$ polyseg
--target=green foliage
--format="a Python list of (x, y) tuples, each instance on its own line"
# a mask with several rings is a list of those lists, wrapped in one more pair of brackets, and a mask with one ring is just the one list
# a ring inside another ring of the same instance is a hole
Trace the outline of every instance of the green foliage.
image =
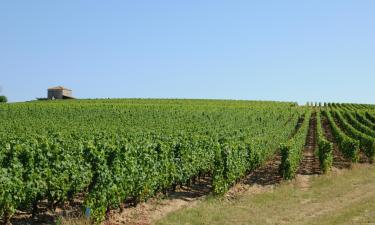
[(371, 137), (375, 137), (375, 131), (367, 126), (359, 122), (353, 115), (353, 114), (348, 111), (345, 111), (342, 113), (344, 117), (347, 122), (351, 126), (355, 129), (362, 133)]
[(323, 129), (321, 121), (321, 112), (319, 111), (318, 110), (316, 118), (317, 124), (317, 132), (318, 154), (320, 163), (320, 167), (323, 173), (325, 173), (331, 169), (333, 161), (333, 144), (326, 139), (323, 132)]
[(327, 118), (331, 127), (333, 135), (337, 142), (341, 151), (342, 151), (345, 157), (349, 159), (353, 162), (357, 162), (359, 159), (359, 141), (351, 138), (344, 133), (338, 126), (332, 116), (330, 111), (323, 111), (323, 113)]
[[(212, 176), (212, 191), (216, 194), (222, 194), (249, 172), (257, 168), (270, 158), (280, 145), (283, 158), (281, 172), (285, 178), (293, 178), (299, 164), (308, 129), (311, 114), (308, 108), (300, 107), (293, 103), (245, 101), (197, 100), (167, 100), (117, 99), (113, 100), (42, 101), (0, 105), (0, 215), (8, 221), (18, 208), (36, 215), (38, 202), (47, 202), (50, 210), (75, 199), (78, 194), (84, 195), (83, 206), (91, 209), (91, 218), (94, 223), (99, 223), (105, 219), (109, 210), (120, 207), (125, 201), (131, 201), (135, 204), (179, 185), (190, 185), (197, 177)], [(329, 113), (330, 121), (341, 148), (349, 158), (356, 159), (358, 152), (358, 143), (346, 135), (337, 127)], [(319, 146), (324, 167), (330, 168), (331, 144), (321, 140)], [(289, 140), (298, 120), (304, 114), (305, 119), (297, 134)], [(361, 146), (367, 146), (366, 142), (362, 139)], [(338, 104), (329, 104), (333, 107), (340, 108)]]
[[(352, 124), (355, 124), (354, 121), (356, 119), (352, 118), (349, 114), (346, 118), (349, 120), (347, 121), (342, 115), (340, 111), (334, 111), (333, 113), (341, 125), (343, 130), (351, 137), (359, 141), (360, 145), (360, 147), (364, 152), (371, 162), (374, 160), (375, 156), (375, 138), (371, 136), (367, 135), (367, 133), (363, 133), (352, 126)], [(357, 127), (359, 125), (353, 125)], [(349, 123), (348, 121), (352, 122), (353, 123)]]
[(374, 132), (375, 130), (375, 123), (374, 123), (370, 120), (363, 114), (359, 112), (355, 112), (354, 115), (356, 119), (364, 125), (373, 130)]
[(135, 204), (177, 185), (187, 185), (200, 176), (212, 176), (213, 193), (223, 193), (249, 171), (253, 170), (272, 155), (280, 142), (285, 141), (293, 130), (294, 125), (302, 111), (293, 103), (233, 101), (177, 100), (143, 100), (127, 99), (125, 100), (102, 100), (58, 102), (38, 102), (3, 105), (0, 111), (0, 168), (2, 172), (0, 176), (0, 214), (8, 220), (19, 207), (34, 214), (38, 213), (38, 203), (45, 200), (52, 211), (58, 206), (74, 199), (79, 194), (84, 194), (83, 207), (91, 208), (91, 218), (94, 223), (99, 223), (105, 219), (107, 213), (130, 199)]
[(278, 115), (275, 111), (271, 115), (263, 114), (264, 117), (258, 125), (256, 130), (257, 138), (253, 136), (243, 136), (238, 138), (244, 141), (232, 140), (225, 140), (220, 146), (215, 156), (215, 161), (213, 175), (213, 192), (220, 195), (225, 193), (231, 185), (235, 183), (250, 171), (256, 168), (267, 160), (271, 156), (277, 148), (280, 142), (287, 140), (287, 139), (293, 131), (297, 122), (299, 114), (296, 114), (290, 117), (289, 113), (283, 113)]
[(300, 162), (302, 157), (302, 154), (308, 132), (310, 121), (311, 115), (311, 111), (307, 110), (304, 116), (303, 122), (301, 126), (293, 138), (291, 138), (288, 142), (280, 144), (281, 158), (281, 162), (279, 170), (281, 176), (285, 179), (290, 179), (294, 178), (299, 167)]
[(366, 118), (374, 124), (375, 124), (375, 115), (373, 114), (368, 113), (370, 112), (365, 112)]
[(320, 167), (323, 173), (327, 173), (330, 169), (331, 171), (333, 160), (333, 152), (332, 154), (333, 148), (333, 144), (330, 142), (324, 139), (320, 139), (318, 143), (318, 150), (319, 150), (318, 154), (320, 163)]
[(16, 154), (10, 153), (7, 158), (5, 164), (8, 164), (7, 168), (0, 168), (1, 175), (0, 178), (0, 216), (4, 216), (4, 221), (9, 221), (10, 217), (15, 213), (17, 208), (21, 205), (25, 198), (25, 185), (22, 181), (22, 171), (23, 173), (22, 165), (19, 161)]
[(0, 103), (6, 103), (8, 101), (6, 96), (0, 96)]

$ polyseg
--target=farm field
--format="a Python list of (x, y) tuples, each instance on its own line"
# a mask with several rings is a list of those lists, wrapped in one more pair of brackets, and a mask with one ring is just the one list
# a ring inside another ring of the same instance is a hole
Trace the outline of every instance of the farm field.
[[(161, 220), (161, 224), (191, 224), (212, 223), (217, 215), (225, 225), (225, 221), (233, 221), (229, 214), (221, 214), (222, 209), (235, 210), (246, 205), (261, 209), (266, 206), (265, 199), (269, 198), (281, 202), (281, 196), (289, 194), (295, 197), (288, 199), (289, 211), (299, 207), (297, 202), (307, 199), (328, 208), (322, 201), (328, 190), (332, 190), (337, 185), (345, 185), (341, 190), (344, 197), (350, 191), (347, 187), (363, 182), (373, 182), (373, 176), (363, 177), (363, 171), (374, 172), (371, 165), (375, 157), (375, 106), (358, 104), (317, 104), (299, 107), (296, 103), (285, 102), (210, 100), (113, 99), (103, 100), (42, 101), (0, 105), (0, 215), (4, 224), (41, 223), (58, 223), (62, 218), (89, 217), (91, 222), (98, 224), (105, 221), (116, 224), (112, 215), (125, 211), (160, 195), (171, 195), (182, 188), (191, 187), (204, 181), (207, 195), (212, 196), (194, 209), (178, 211)], [(236, 185), (243, 183), (265, 186), (281, 184), (279, 189), (269, 194), (244, 197), (233, 203), (219, 202), (222, 197), (231, 193)], [(283, 184), (282, 180), (298, 181), (301, 176), (308, 177), (308, 190), (293, 190), (290, 183)], [(333, 174), (350, 177), (329, 183), (329, 177)], [(246, 216), (238, 215), (244, 219), (240, 223), (249, 223), (251, 213)], [(337, 222), (343, 215), (340, 210), (337, 214)], [(367, 192), (367, 197), (374, 197), (373, 192)], [(285, 219), (286, 214), (283, 218), (273, 217), (276, 221)], [(259, 223), (265, 220), (264, 216), (260, 216)], [(372, 203), (364, 199), (370, 208)], [(361, 208), (357, 213), (366, 213)], [(329, 174), (315, 178), (324, 173)], [(344, 198), (336, 200), (344, 202)]]

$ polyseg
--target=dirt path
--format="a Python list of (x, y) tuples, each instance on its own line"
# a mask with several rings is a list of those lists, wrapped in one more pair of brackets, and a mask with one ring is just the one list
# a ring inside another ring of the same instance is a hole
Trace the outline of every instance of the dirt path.
[(274, 185), (279, 183), (283, 180), (279, 173), (279, 167), (281, 163), (281, 155), (279, 151), (277, 151), (274, 157), (262, 166), (258, 168), (247, 176), (243, 183), (248, 185), (255, 184), (264, 186), (269, 185)]
[(343, 156), (342, 152), (339, 149), (338, 145), (333, 136), (332, 131), (327, 118), (326, 117), (322, 115), (322, 122), (323, 130), (324, 134), (328, 141), (332, 142), (333, 144), (333, 167), (337, 168), (338, 169), (347, 169), (351, 167), (351, 162)]
[(125, 208), (123, 212), (120, 212), (120, 210), (112, 210), (109, 221), (104, 222), (105, 225), (118, 225), (122, 224), (137, 225), (146, 225), (153, 224), (157, 220), (165, 216), (169, 213), (176, 211), (183, 208), (187, 208), (195, 206), (197, 203), (207, 197), (211, 191), (211, 178), (207, 177), (197, 181), (196, 183), (188, 187), (182, 186), (164, 196), (155, 197), (145, 202), (139, 204), (135, 207), (129, 208)]
[(299, 169), (297, 173), (297, 174), (302, 175), (312, 175), (319, 174), (321, 173), (320, 169), (320, 165), (318, 157), (315, 154), (315, 150), (317, 147), (317, 132), (316, 128), (317, 124), (316, 119), (316, 112), (314, 112), (311, 117), (309, 124), (309, 129), (305, 144), (302, 161), (301, 161)]

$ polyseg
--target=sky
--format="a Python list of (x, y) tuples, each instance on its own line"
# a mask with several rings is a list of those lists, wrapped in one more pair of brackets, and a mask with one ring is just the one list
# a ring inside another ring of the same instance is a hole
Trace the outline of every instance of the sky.
[(302, 104), (308, 101), (335, 102), (375, 103), (375, 1), (365, 0), (318, 0), (314, 1), (270, 0), (204, 0), (177, 1), (173, 0), (110, 0), (106, 1), (72, 0), (57, 1), (41, 0), (26, 1), (4, 0), (0, 4), (0, 95), (6, 95), (11, 102), (24, 101), (46, 96), (48, 87), (62, 85), (72, 89), (74, 97), (83, 98), (191, 98), (297, 101)]

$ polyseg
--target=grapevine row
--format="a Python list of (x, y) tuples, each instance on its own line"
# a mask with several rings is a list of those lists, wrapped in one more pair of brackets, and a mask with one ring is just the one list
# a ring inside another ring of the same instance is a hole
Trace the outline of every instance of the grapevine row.
[(301, 126), (293, 138), (292, 138), (287, 142), (280, 145), (281, 156), (280, 173), (284, 179), (290, 179), (294, 178), (298, 169), (301, 160), (307, 134), (308, 134), (309, 125), (311, 116), (311, 111), (308, 109), (304, 116), (304, 120)]
[(319, 110), (317, 113), (317, 136), (318, 150), (317, 148), (320, 164), (321, 170), (325, 173), (331, 169), (333, 161), (333, 144), (325, 138), (323, 131), (323, 129), (321, 119), (321, 113)]
[(287, 139), (293, 130), (301, 111), (292, 104), (280, 103), (245, 102), (237, 103), (218, 102), (190, 101), (185, 104), (171, 100), (166, 102), (152, 101), (147, 104), (142, 101), (94, 101), (90, 103), (86, 102), (58, 103), (53, 102), (26, 104), (5, 105), (0, 112), (2, 118), (7, 118), (0, 121), (2, 129), (0, 133), (0, 215), (8, 222), (17, 209), (30, 212), (36, 217), (40, 202), (47, 202), (51, 212), (80, 195), (84, 197), (83, 207), (90, 209), (93, 222), (103, 221), (110, 210), (123, 206), (125, 201), (131, 201), (135, 204), (179, 185), (187, 185), (200, 176), (212, 176), (213, 193), (221, 194), (248, 172), (260, 165), (272, 155), (279, 144)]
[(375, 115), (373, 114), (368, 113), (370, 112), (366, 112), (365, 114), (368, 119), (373, 123), (375, 124)]
[(333, 135), (335, 139), (338, 144), (340, 149), (345, 157), (349, 159), (353, 162), (357, 162), (359, 158), (359, 141), (353, 139), (345, 134), (336, 123), (329, 110), (326, 110), (322, 112), (324, 116), (326, 116), (330, 125)]
[[(373, 161), (375, 156), (375, 139), (365, 133), (363, 133), (359, 131), (355, 128), (349, 122), (345, 120), (344, 116), (342, 115), (340, 111), (333, 111), (334, 117), (338, 120), (341, 125), (343, 130), (351, 137), (357, 140), (359, 140), (360, 146), (360, 147), (364, 152), (366, 156), (371, 160), (369, 161)], [(354, 118), (353, 119), (350, 115), (346, 118), (351, 118), (350, 121), (353, 122)]]
[(343, 112), (345, 117), (347, 121), (352, 127), (361, 132), (371, 137), (375, 137), (375, 131), (370, 128), (367, 126), (361, 123), (349, 112)]
[(374, 131), (375, 131), (375, 123), (374, 123), (367, 118), (366, 117), (366, 116), (358, 112), (354, 113), (356, 119), (363, 124)]

